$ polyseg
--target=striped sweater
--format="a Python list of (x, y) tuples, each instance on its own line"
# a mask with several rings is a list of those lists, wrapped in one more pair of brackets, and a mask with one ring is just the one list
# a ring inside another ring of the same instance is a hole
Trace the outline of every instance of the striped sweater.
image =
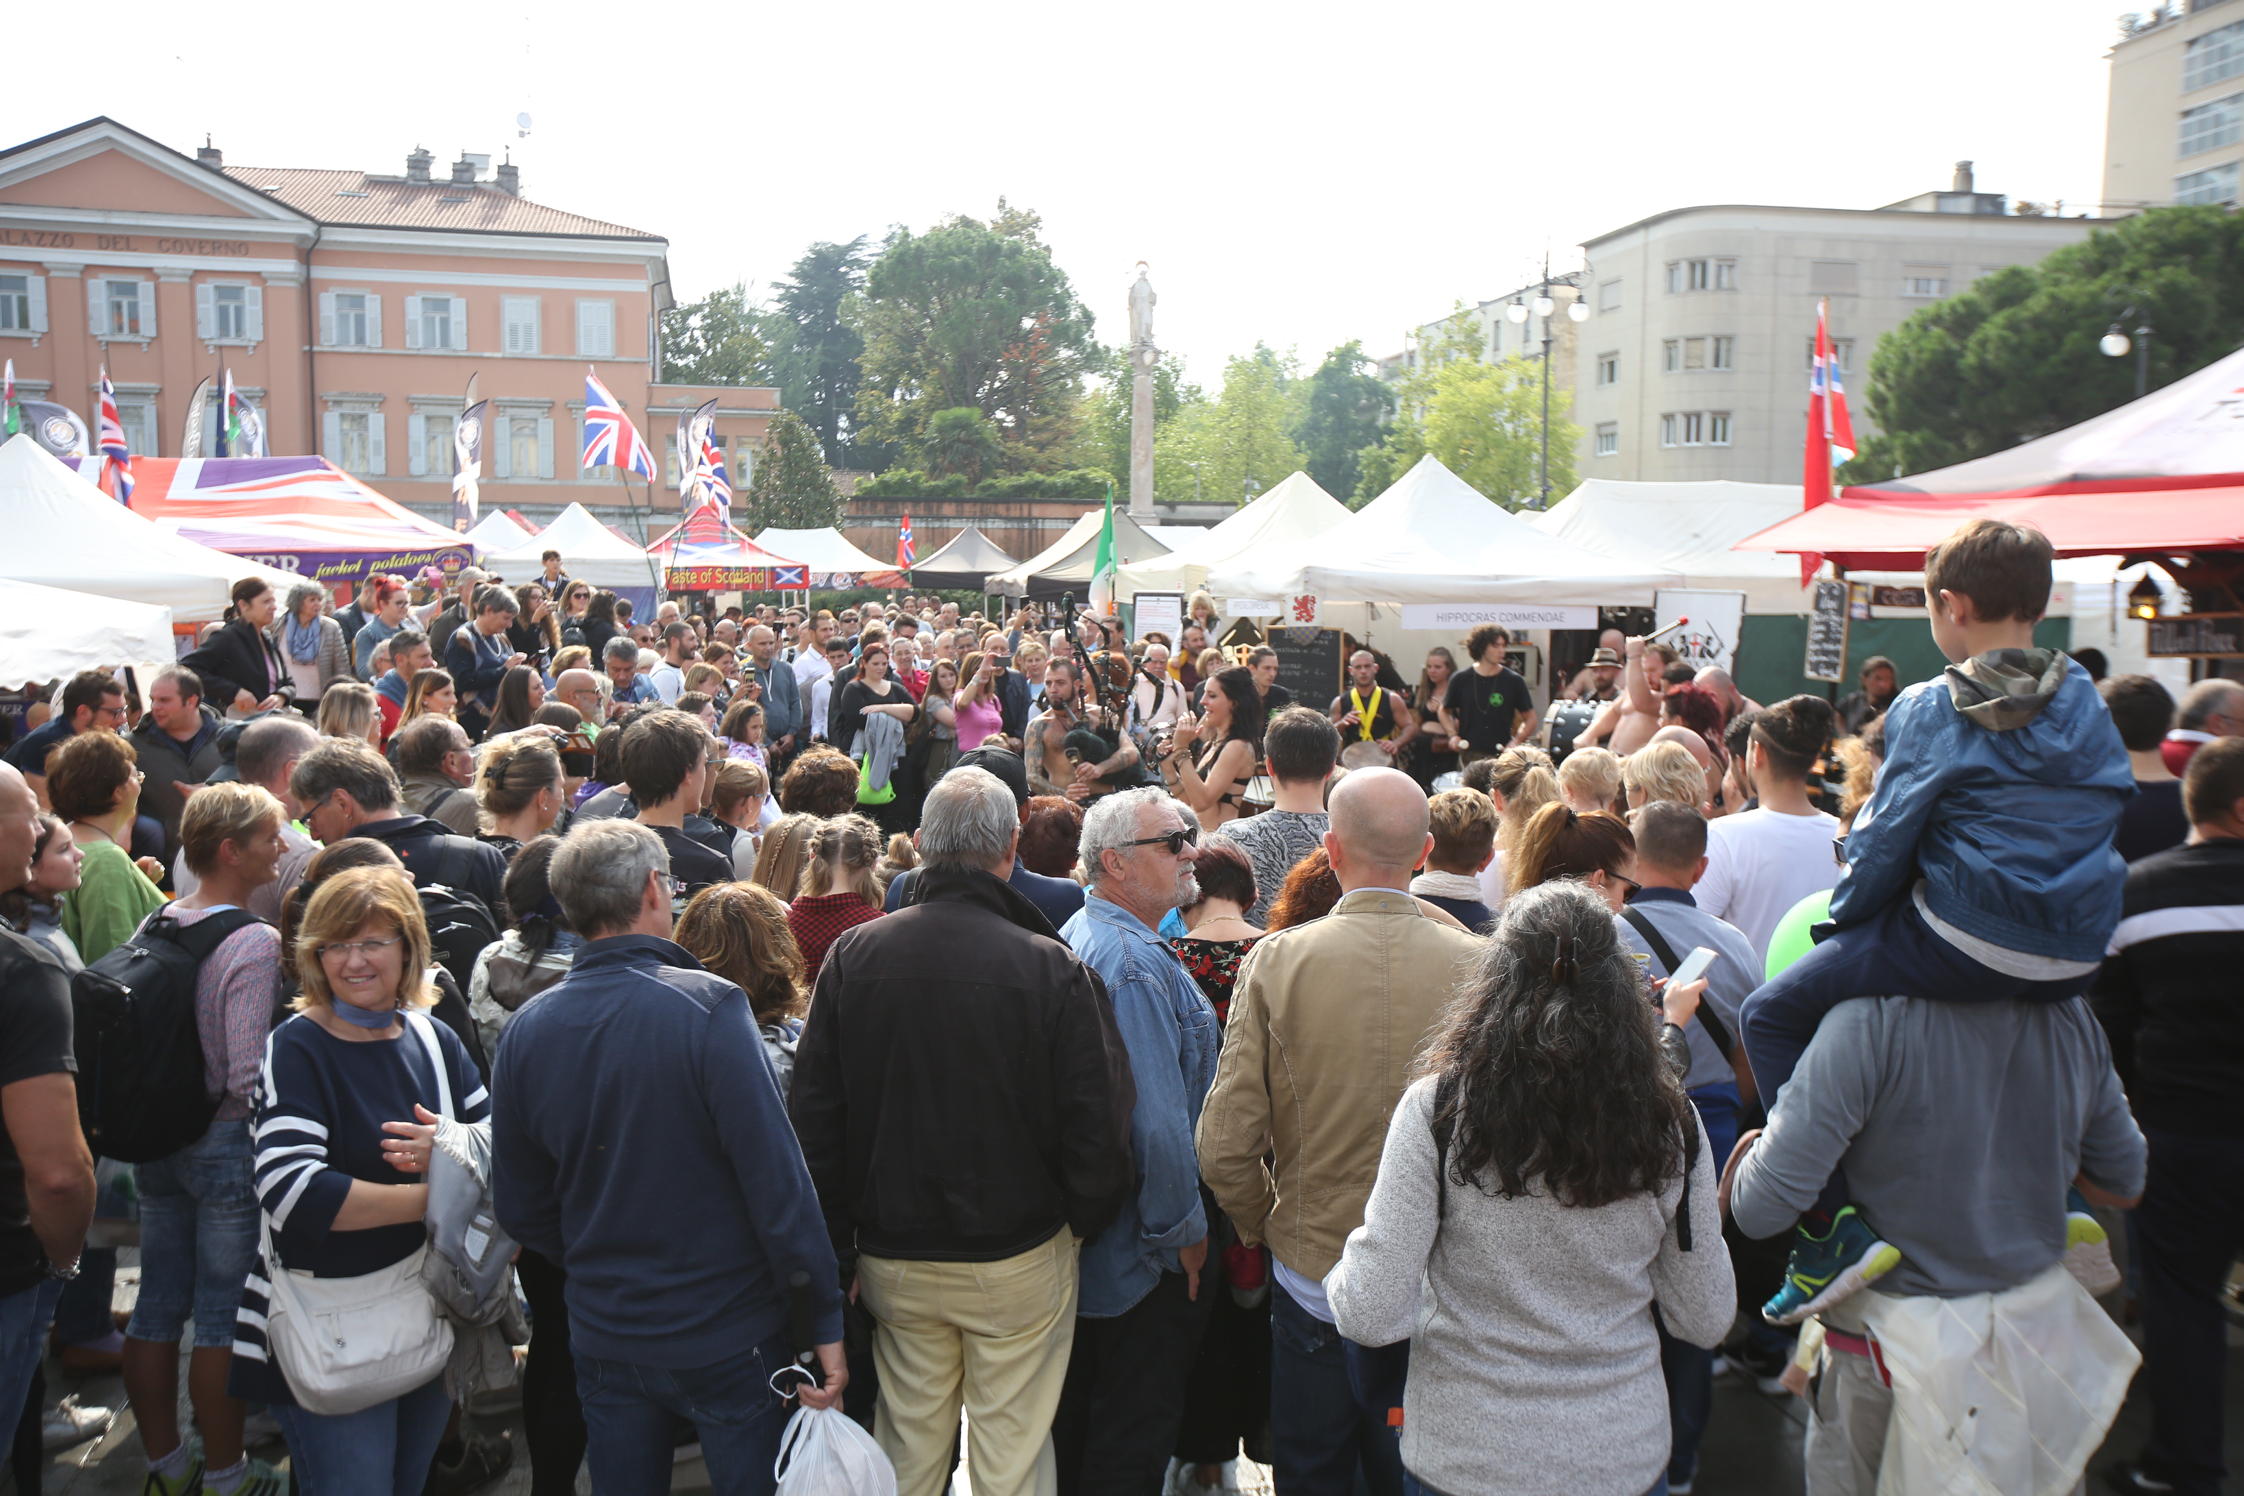
[[(410, 1031), (388, 1042), (341, 1040), (301, 1013), (274, 1029), (266, 1044), (254, 1117), (255, 1186), (283, 1265), (321, 1277), (357, 1277), (401, 1261), (424, 1243), (426, 1230), (419, 1222), (347, 1231), (332, 1227), (354, 1180), (409, 1185), (426, 1181), (390, 1168), (381, 1155), (382, 1123), (412, 1119), (415, 1103), (437, 1111), (441, 1093), (424, 1044)], [(269, 1365), (264, 1330), (272, 1264), (261, 1260), (250, 1270), (237, 1320), (231, 1392), (264, 1401), (293, 1401), (278, 1371)], [(444, 1056), (457, 1119), (476, 1123), (489, 1117), (489, 1092), (459, 1038), (446, 1026), (417, 1013), (411, 1022), (429, 1024)]]

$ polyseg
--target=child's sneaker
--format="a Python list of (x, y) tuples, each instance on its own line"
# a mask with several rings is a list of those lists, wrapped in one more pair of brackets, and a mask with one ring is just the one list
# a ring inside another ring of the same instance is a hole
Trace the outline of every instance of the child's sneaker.
[(1892, 1269), (1900, 1260), (1899, 1250), (1879, 1238), (1850, 1205), (1837, 1212), (1827, 1232), (1818, 1237), (1804, 1225), (1797, 1230), (1782, 1289), (1761, 1308), (1764, 1319), (1773, 1324), (1794, 1325), (1823, 1309), (1840, 1302)]
[(2076, 1189), (2067, 1193), (2067, 1246), (2064, 1260), (2066, 1268), (2093, 1297), (2102, 1297), (2120, 1286), (2122, 1277), (2111, 1255), (2108, 1234), (2091, 1213), (2086, 1201)]
[(146, 1470), (142, 1496), (198, 1496), (203, 1490), (204, 1462), (200, 1448), (191, 1444), (186, 1452), (187, 1457), (176, 1473), (166, 1474), (153, 1468)]

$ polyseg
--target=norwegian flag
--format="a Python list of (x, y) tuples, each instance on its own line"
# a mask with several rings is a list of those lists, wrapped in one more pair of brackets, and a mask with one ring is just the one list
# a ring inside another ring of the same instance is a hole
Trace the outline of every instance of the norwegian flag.
[(651, 482), (656, 474), (650, 448), (621, 405), (590, 368), (586, 378), (585, 439), (581, 467), (614, 466), (638, 474)]
[(104, 480), (120, 503), (129, 504), (133, 490), (129, 444), (120, 419), (111, 380), (104, 365), (99, 372), (98, 449), (104, 459), (103, 468)]
[(786, 565), (772, 568), (772, 583), (774, 590), (803, 590), (809, 587), (808, 568), (803, 565)]
[[(1803, 476), (1804, 507), (1811, 509), (1833, 498), (1832, 475), (1834, 464), (1852, 459), (1855, 452), (1855, 439), (1836, 354), (1829, 334), (1827, 301), (1819, 301), (1810, 380)], [(1801, 559), (1803, 587), (1811, 581), (1823, 558), (1819, 555), (1804, 554)]]
[(916, 553), (911, 518), (907, 512), (901, 516), (898, 536), (896, 565), (899, 570), (908, 570), (916, 562)]

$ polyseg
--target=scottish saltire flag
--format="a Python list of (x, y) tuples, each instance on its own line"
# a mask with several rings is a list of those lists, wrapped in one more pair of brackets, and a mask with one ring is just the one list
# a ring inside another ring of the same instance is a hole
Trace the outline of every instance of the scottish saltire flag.
[(901, 515), (897, 547), (897, 569), (906, 571), (917, 561), (911, 519), (908, 512)]
[(19, 432), (24, 425), (16, 393), (12, 358), (5, 361), (4, 374), (0, 374), (0, 437), (11, 437)]
[(774, 590), (803, 590), (809, 587), (808, 567), (804, 565), (786, 565), (773, 568), (772, 583)]
[(589, 368), (586, 378), (585, 442), (581, 467), (614, 466), (638, 474), (651, 482), (656, 474), (650, 448), (619, 402)]
[(98, 449), (104, 460), (103, 469), (105, 489), (113, 493), (120, 503), (129, 504), (133, 489), (129, 444), (121, 423), (112, 383), (104, 366), (99, 370)]

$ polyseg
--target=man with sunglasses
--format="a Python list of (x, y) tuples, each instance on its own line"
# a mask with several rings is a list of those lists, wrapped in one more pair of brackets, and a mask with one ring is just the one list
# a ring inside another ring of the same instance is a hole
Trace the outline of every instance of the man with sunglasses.
[(1090, 888), (1082, 909), (1062, 928), (1062, 938), (1105, 983), (1137, 1091), (1128, 1129), (1138, 1185), (1113, 1222), (1082, 1246), (1075, 1340), (1052, 1434), (1061, 1490), (1159, 1490), (1183, 1415), (1190, 1367), (1218, 1287), (1201, 1279), (1208, 1255), (1208, 1220), (1202, 1202), (1192, 1134), (1214, 1073), (1220, 1033), (1212, 1007), (1156, 929), (1169, 911), (1199, 899), (1194, 870), (1200, 829), (1194, 811), (1157, 788), (1122, 791), (1096, 800), (1086, 813), (1079, 845)]

